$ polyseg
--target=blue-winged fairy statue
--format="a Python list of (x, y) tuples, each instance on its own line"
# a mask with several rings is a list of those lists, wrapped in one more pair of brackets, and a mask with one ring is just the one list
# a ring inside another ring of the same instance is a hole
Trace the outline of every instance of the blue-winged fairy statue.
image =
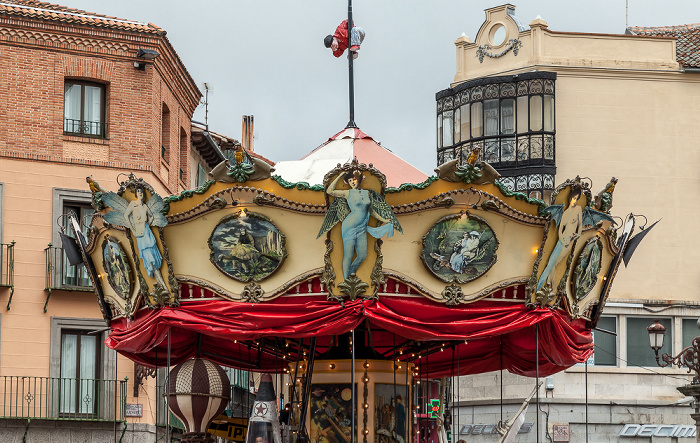
[[(346, 172), (342, 172), (327, 186), (326, 193), (334, 198), (329, 207), (317, 238), (332, 229), (338, 222), (342, 222), (343, 257), (342, 264), (344, 278), (347, 279), (355, 273), (367, 256), (367, 233), (378, 239), (385, 235), (392, 236), (395, 229), (403, 233), (401, 226), (390, 207), (377, 191), (361, 189), (360, 185), (365, 177), (360, 170), (356, 169)], [(386, 224), (376, 227), (368, 226), (370, 215)], [(346, 190), (337, 189), (337, 184), (342, 179), (351, 188)]]

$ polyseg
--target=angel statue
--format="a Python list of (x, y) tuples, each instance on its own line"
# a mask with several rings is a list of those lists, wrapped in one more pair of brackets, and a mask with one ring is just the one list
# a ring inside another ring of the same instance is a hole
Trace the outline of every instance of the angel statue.
[(145, 189), (141, 186), (137, 186), (134, 191), (136, 199), (130, 202), (113, 192), (106, 193), (101, 197), (105, 204), (112, 209), (104, 218), (110, 224), (128, 228), (136, 238), (139, 255), (150, 278), (155, 278), (162, 289), (167, 289), (160, 270), (162, 258), (150, 226), (165, 227), (168, 221), (163, 214), (164, 203), (161, 197), (154, 193), (145, 203)]
[(549, 258), (548, 262), (537, 283), (536, 291), (539, 291), (548, 281), (551, 288), (554, 288), (555, 269), (559, 263), (568, 257), (581, 233), (584, 226), (593, 225), (602, 220), (607, 220), (614, 224), (614, 220), (606, 214), (591, 208), (587, 206), (584, 208), (577, 204), (582, 192), (580, 187), (576, 186), (571, 188), (568, 205), (564, 210), (564, 204), (552, 205), (547, 208), (552, 217), (552, 219), (558, 227), (558, 240)]
[[(342, 222), (343, 257), (342, 266), (345, 279), (356, 273), (359, 267), (367, 257), (367, 233), (376, 238), (380, 238), (386, 235), (391, 238), (395, 229), (402, 233), (402, 228), (390, 207), (379, 193), (372, 190), (361, 189), (360, 185), (364, 178), (360, 170), (355, 170), (339, 174), (329, 185), (326, 190), (327, 194), (336, 198), (330, 204), (317, 238), (332, 229), (338, 222)], [(385, 224), (377, 227), (368, 226), (370, 214), (374, 217)], [(346, 190), (335, 189), (341, 178), (351, 188)]]

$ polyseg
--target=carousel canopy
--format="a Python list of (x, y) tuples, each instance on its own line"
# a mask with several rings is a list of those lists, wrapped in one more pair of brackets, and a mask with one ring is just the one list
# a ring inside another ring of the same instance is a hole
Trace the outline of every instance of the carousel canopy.
[(344, 164), (356, 158), (362, 163), (371, 164), (385, 174), (388, 186), (397, 187), (405, 183), (420, 183), (427, 179), (426, 175), (384, 147), (358, 128), (346, 128), (333, 136), (320, 146), (300, 160), (278, 162), (275, 166), (275, 173), (290, 182), (305, 182), (311, 185), (322, 185), (325, 173), (333, 168), (338, 164)]
[[(358, 331), (356, 347), (371, 350), (371, 357), (410, 362), (428, 377), (486, 372), (503, 368), (521, 375), (549, 375), (585, 360), (592, 351), (591, 327), (596, 326), (634, 227), (633, 216), (619, 227), (610, 216), (614, 183), (606, 185), (594, 198), (589, 183), (577, 178), (563, 182), (553, 193), (551, 204), (509, 191), (492, 181), (498, 172), (479, 159), (476, 149), (464, 165), (451, 164), (440, 168), (439, 175), (418, 183), (392, 188), (383, 172), (356, 159), (329, 169), (318, 185), (288, 182), (270, 175), (268, 168), (241, 155), (219, 172), (227, 182), (210, 182), (198, 189), (162, 199), (148, 183), (132, 175), (113, 193), (88, 178), (96, 210), (87, 244), (80, 242), (102, 311), (112, 330), (105, 344), (141, 364), (149, 367), (175, 364), (197, 356), (225, 365), (257, 371), (279, 372), (313, 352), (316, 357), (348, 355), (348, 331)], [(306, 159), (335, 144), (377, 145), (357, 129), (347, 136), (340, 134)]]

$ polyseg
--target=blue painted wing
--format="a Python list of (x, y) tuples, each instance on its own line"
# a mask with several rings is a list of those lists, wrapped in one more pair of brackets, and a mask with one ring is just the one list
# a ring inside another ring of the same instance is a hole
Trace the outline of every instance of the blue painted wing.
[(112, 209), (104, 216), (104, 220), (112, 225), (116, 226), (129, 227), (129, 225), (124, 216), (125, 211), (128, 207), (128, 203), (124, 198), (113, 192), (107, 192), (102, 195), (102, 200), (106, 206)]
[(334, 198), (334, 199), (329, 206), (322, 225), (316, 238), (320, 237), (324, 234), (329, 231), (338, 223), (343, 221), (350, 213), (350, 208), (345, 198)]
[(378, 215), (383, 218), (390, 221), (394, 225), (394, 229), (398, 230), (399, 232), (403, 234), (403, 230), (398, 220), (394, 214), (390, 206), (386, 202), (384, 198), (378, 193), (372, 190), (368, 190), (370, 197), (371, 210)]
[(562, 204), (559, 204), (555, 205), (551, 205), (545, 209), (545, 212), (548, 212), (551, 216), (551, 220), (554, 221), (556, 226), (559, 226), (563, 212), (564, 212), (564, 205)]
[(583, 209), (582, 220), (583, 226), (592, 226), (601, 221), (608, 221), (615, 225), (616, 223), (614, 219), (610, 216), (600, 211), (594, 209), (587, 206)]
[(167, 219), (163, 213), (165, 209), (165, 204), (163, 200), (159, 195), (154, 193), (151, 196), (146, 203), (152, 217), (151, 226), (155, 226), (163, 228), (167, 225)]

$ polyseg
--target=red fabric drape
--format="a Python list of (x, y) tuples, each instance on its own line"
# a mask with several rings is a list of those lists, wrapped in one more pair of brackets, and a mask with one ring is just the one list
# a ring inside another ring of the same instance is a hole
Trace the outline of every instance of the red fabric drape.
[[(296, 339), (317, 336), (320, 347), (327, 346), (331, 337), (351, 330), (367, 319), (371, 328), (375, 347), (386, 349), (403, 341), (459, 340), (459, 370), (461, 375), (491, 371), (503, 368), (517, 374), (533, 376), (537, 373), (536, 328), (539, 332), (539, 374), (545, 377), (586, 359), (592, 351), (591, 335), (583, 320), (570, 321), (562, 311), (525, 308), (522, 303), (482, 301), (467, 305), (450, 307), (421, 298), (385, 297), (380, 300), (357, 300), (341, 304), (316, 296), (284, 296), (270, 302), (253, 304), (224, 301), (186, 301), (179, 307), (139, 311), (133, 321), (118, 319), (112, 322), (112, 330), (106, 342), (107, 346), (146, 366), (164, 366), (167, 358), (167, 334), (171, 332), (171, 363), (176, 364), (195, 356), (199, 348), (200, 355), (223, 365), (246, 367), (252, 362), (260, 365), (252, 370), (280, 372), (288, 362), (265, 352), (259, 355), (255, 346), (251, 349), (237, 341), (279, 337)], [(437, 352), (418, 362), (431, 377), (451, 375), (453, 370), (453, 354), (448, 348), (443, 352)]]

